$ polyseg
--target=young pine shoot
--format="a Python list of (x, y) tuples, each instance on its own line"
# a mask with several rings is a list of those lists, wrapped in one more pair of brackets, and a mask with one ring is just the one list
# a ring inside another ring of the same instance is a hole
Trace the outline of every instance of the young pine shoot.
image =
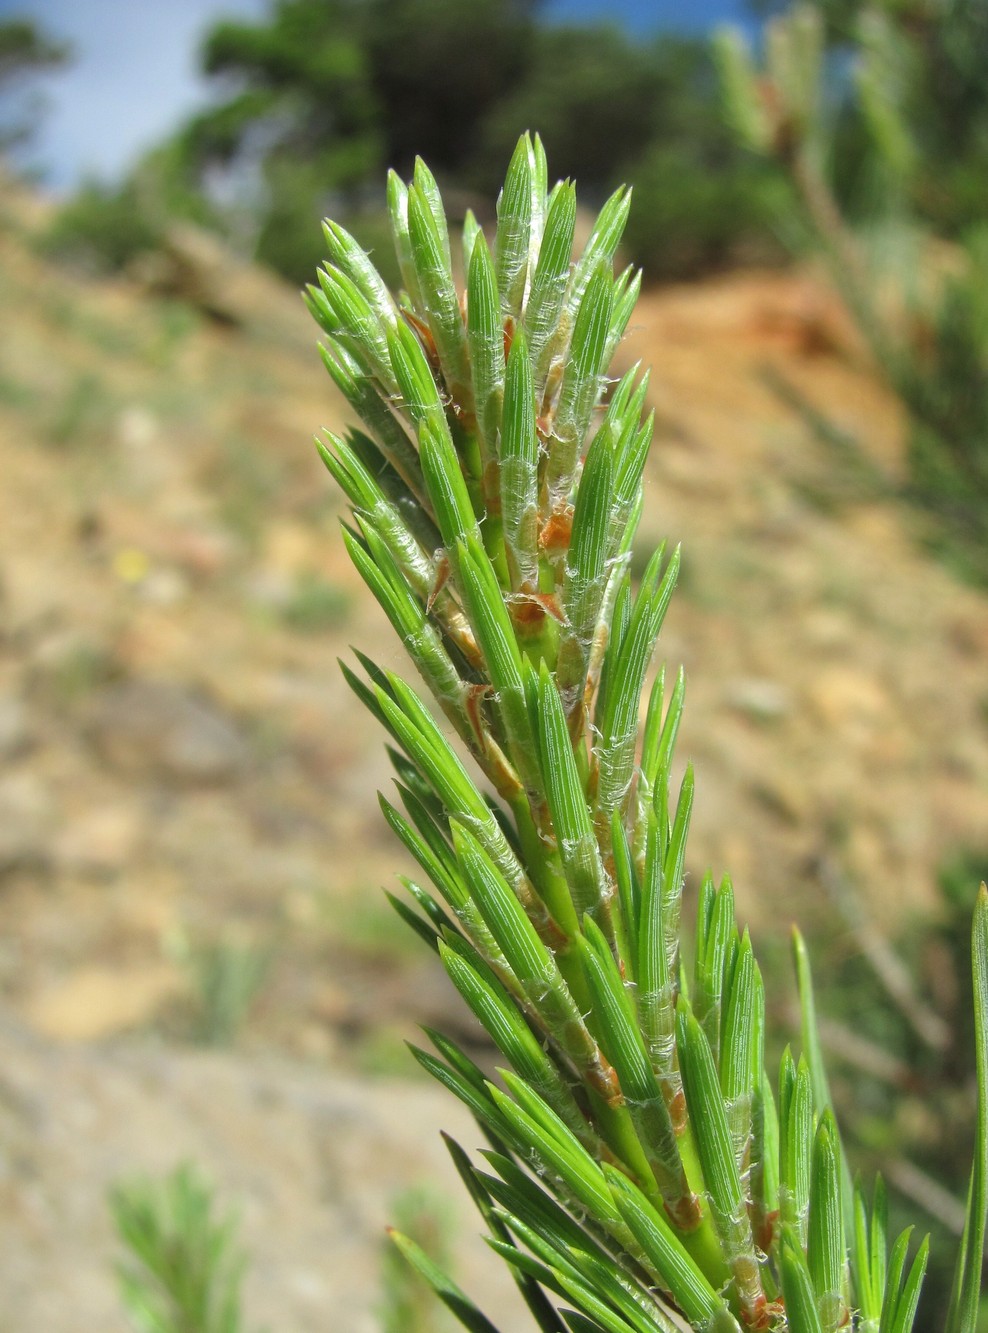
[[(336, 224), (325, 225), (329, 259), (305, 298), (323, 332), (322, 359), (361, 425), (318, 441), (320, 454), (352, 506), (343, 537), (355, 565), (400, 636), (422, 681), (417, 689), (360, 654), (345, 678), (391, 736), (397, 800), (381, 800), (387, 821), (423, 872), (393, 905), (430, 946), (500, 1054), (503, 1067), (492, 1082), (450, 1037), (429, 1032), (432, 1050), (414, 1049), (418, 1062), (471, 1109), (489, 1145), (480, 1164), (452, 1142), (449, 1149), (489, 1233), (543, 1333), (735, 1333), (743, 1328), (809, 1333), (910, 1333), (928, 1252), (919, 1236), (889, 1234), (884, 1190), (853, 1183), (843, 1154), (817, 1038), (807, 952), (795, 944), (803, 1015), (802, 1053), (787, 1051), (777, 1078), (765, 1068), (765, 993), (749, 938), (735, 924), (731, 881), (702, 883), (689, 956), (681, 947), (685, 852), (694, 792), (692, 770), (678, 768), (674, 751), (684, 699), (684, 679), (647, 678), (679, 568), (679, 551), (656, 551), (636, 588), (629, 569), (653, 420), (643, 416), (647, 380), (635, 368), (614, 382), (608, 366), (633, 312), (640, 275), (613, 269), (631, 195), (621, 188), (604, 206), (581, 256), (572, 261), (576, 194), (570, 181), (550, 187), (542, 143), (525, 134), (510, 161), (491, 239), (469, 214), (463, 229), (465, 289), (457, 287), (449, 229), (435, 178), (420, 160), (409, 183), (392, 174), (387, 197), (404, 291), (394, 299), (358, 245)], [(984, 1235), (988, 1131), (984, 1110), (949, 1333), (973, 1333)], [(495, 1333), (494, 1326), (414, 1242), (397, 1235), (399, 1246), (467, 1330)], [(984, 1088), (988, 899), (983, 890), (975, 917), (980, 1083)]]

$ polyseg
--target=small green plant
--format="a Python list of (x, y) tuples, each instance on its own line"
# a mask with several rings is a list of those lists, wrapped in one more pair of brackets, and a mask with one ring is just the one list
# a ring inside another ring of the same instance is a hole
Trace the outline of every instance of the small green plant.
[(246, 1260), (237, 1240), (237, 1220), (231, 1212), (217, 1217), (213, 1189), (190, 1165), (184, 1163), (163, 1180), (139, 1179), (117, 1185), (111, 1193), (110, 1204), (118, 1235), (126, 1254), (117, 1267), (122, 1300), (140, 1333), (240, 1333), (243, 1328), (240, 1293)]
[(183, 934), (171, 942), (171, 953), (184, 966), (189, 980), (188, 1029), (192, 1040), (205, 1045), (230, 1045), (236, 1040), (268, 976), (272, 959), (272, 947), (229, 939), (191, 941)]
[[(777, 1081), (765, 1071), (766, 993), (748, 933), (735, 925), (731, 881), (706, 875), (699, 889), (691, 949), (682, 947), (685, 859), (695, 780), (674, 756), (686, 688), (682, 672), (647, 685), (648, 669), (678, 574), (680, 553), (659, 548), (633, 588), (630, 566), (653, 420), (642, 418), (648, 383), (636, 367), (612, 382), (607, 369), (633, 311), (641, 275), (611, 269), (631, 199), (621, 188), (605, 204), (581, 256), (572, 262), (576, 196), (568, 180), (550, 189), (542, 144), (523, 136), (508, 167), (492, 246), (469, 214), (462, 235), (466, 292), (456, 289), (446, 216), (434, 177), (420, 160), (410, 183), (389, 177), (390, 219), (405, 292), (396, 301), (354, 238), (331, 221), (324, 228), (329, 257), (306, 299), (325, 336), (323, 362), (364, 426), (319, 442), (321, 456), (353, 507), (343, 538), (355, 565), (395, 627), (446, 721), (443, 728), (410, 685), (361, 654), (345, 678), (391, 736), (399, 805), (381, 797), (386, 821), (424, 871), (393, 904), (431, 948), (504, 1059), (495, 1081), (444, 1033), (428, 1032), (434, 1051), (414, 1050), (419, 1063), (471, 1109), (490, 1145), (479, 1164), (451, 1142), (453, 1160), (543, 1333), (727, 1333), (742, 1327), (822, 1333), (852, 1326), (874, 1333), (906, 1333), (913, 1327), (929, 1242), (891, 1233), (884, 1187), (853, 1182), (837, 1128), (818, 1035), (807, 951), (797, 933), (793, 946), (802, 1013), (801, 1054), (786, 1048)], [(988, 1104), (982, 1094), (966, 1226), (950, 1310), (942, 1312), (947, 1333), (972, 1333), (980, 1284), (988, 1171)], [(494, 1326), (413, 1239), (396, 1234), (398, 1246), (468, 1330), (493, 1333)], [(975, 911), (974, 974), (979, 1087), (984, 1091), (988, 1058), (988, 889)], [(448, 732), (455, 732), (482, 779), (471, 776)]]
[(103, 438), (112, 407), (112, 399), (102, 378), (93, 372), (82, 372), (75, 377), (55, 404), (45, 433), (51, 444), (60, 448), (77, 447), (98, 435)]
[[(919, 136), (906, 111), (910, 74), (929, 23), (951, 24), (959, 7), (918, 6), (897, 15), (888, 5), (863, 4), (853, 30), (853, 104), (872, 149), (872, 214), (868, 227), (853, 225), (834, 188), (833, 175), (839, 166), (841, 113), (849, 108), (830, 104), (824, 20), (818, 7), (802, 2), (767, 25), (763, 68), (757, 70), (741, 34), (723, 31), (717, 42), (727, 114), (740, 140), (757, 154), (777, 160), (794, 184), (803, 232), (825, 257), (834, 280), (879, 369), (911, 415), (906, 496), (936, 517), (931, 543), (963, 574), (984, 584), (988, 579), (988, 229), (982, 224), (968, 231), (952, 265), (939, 274), (932, 254), (935, 239), (908, 201), (919, 155)], [(958, 31), (941, 52), (942, 78), (951, 79), (951, 64), (966, 60)]]

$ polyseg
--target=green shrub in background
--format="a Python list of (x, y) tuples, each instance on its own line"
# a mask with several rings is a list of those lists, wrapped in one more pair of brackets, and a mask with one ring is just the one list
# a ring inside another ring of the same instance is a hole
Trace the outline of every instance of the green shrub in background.
[(790, 193), (780, 175), (755, 165), (735, 162), (733, 156), (686, 143), (653, 146), (636, 167), (634, 199), (626, 233), (625, 249), (656, 280), (684, 280), (743, 264), (777, 265), (785, 252), (777, 233), (790, 201)]
[[(911, 100), (921, 69), (931, 74), (911, 25), (912, 7), (897, 10), (877, 3), (856, 6), (852, 101), (871, 144), (871, 214), (867, 230), (854, 227), (833, 186), (841, 146), (826, 57), (824, 20), (818, 7), (800, 3), (766, 27), (764, 68), (757, 72), (741, 35), (724, 31), (717, 42), (728, 114), (741, 142), (784, 166), (793, 183), (805, 229), (829, 263), (832, 276), (886, 380), (905, 405), (911, 419), (908, 496), (937, 518), (932, 541), (965, 576), (988, 583), (988, 220), (969, 228), (951, 262), (938, 261), (931, 233), (913, 204), (916, 183), (938, 168)], [(956, 14), (967, 14), (970, 5), (943, 6), (942, 26), (955, 37), (939, 51), (944, 90), (950, 90), (970, 58)], [(988, 49), (988, 23), (982, 6), (978, 49)]]
[[(820, 1047), (806, 950), (795, 936), (802, 1053), (786, 1050), (777, 1081), (765, 1070), (765, 991), (748, 934), (735, 925), (730, 880), (703, 879), (689, 949), (682, 942), (685, 851), (694, 791), (691, 768), (676, 782), (675, 744), (684, 698), (683, 675), (647, 686), (648, 668), (678, 573), (679, 552), (657, 551), (633, 590), (629, 567), (653, 422), (641, 419), (648, 383), (635, 368), (611, 385), (606, 371), (633, 311), (640, 275), (611, 270), (631, 201), (622, 188), (605, 203), (581, 257), (571, 265), (576, 199), (570, 182), (550, 188), (542, 145), (526, 136), (517, 145), (500, 198), (493, 245), (468, 214), (462, 237), (466, 298), (454, 284), (451, 237), (434, 177), (420, 160), (409, 183), (389, 177), (392, 229), (405, 292), (396, 304), (364, 251), (335, 223), (325, 224), (328, 258), (306, 299), (325, 336), (323, 361), (363, 425), (318, 446), (353, 509), (343, 537), (354, 563), (401, 637), (447, 724), (442, 729), (415, 690), (362, 655), (345, 677), (391, 736), (399, 805), (381, 798), (386, 820), (423, 870), (396, 908), (433, 949), (505, 1064), (491, 1081), (449, 1036), (429, 1032), (434, 1051), (415, 1050), (417, 1060), (471, 1109), (490, 1145), (480, 1166), (453, 1143), (452, 1157), (541, 1330), (577, 1333), (766, 1329), (827, 1333), (849, 1325), (876, 1333), (906, 1333), (913, 1328), (929, 1243), (890, 1231), (884, 1187), (853, 1183), (836, 1124)], [(949, 1308), (935, 1312), (946, 1333), (974, 1333), (988, 1185), (988, 889), (974, 913), (974, 984), (980, 1112), (965, 1231)], [(469, 1330), (492, 1333), (494, 1326), (408, 1237), (397, 1244)], [(451, 728), (483, 778), (479, 787), (446, 732)]]
[[(121, 182), (91, 180), (83, 183), (55, 213), (50, 225), (37, 239), (42, 253), (96, 276), (116, 273), (163, 246), (169, 228), (178, 222), (191, 222), (201, 226), (216, 228), (221, 226), (221, 214), (201, 189), (187, 178), (184, 155), (180, 139), (150, 151)], [(231, 207), (223, 213), (223, 226), (234, 241), (245, 223), (242, 213)]]
[(116, 186), (93, 181), (83, 185), (58, 211), (41, 243), (45, 252), (78, 267), (97, 274), (113, 273), (123, 269), (140, 255), (156, 250), (162, 242), (162, 232), (148, 217), (133, 181)]

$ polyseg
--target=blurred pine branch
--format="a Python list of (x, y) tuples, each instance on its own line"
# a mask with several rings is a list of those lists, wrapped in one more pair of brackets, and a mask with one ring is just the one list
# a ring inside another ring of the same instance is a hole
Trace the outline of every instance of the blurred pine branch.
[[(904, 494), (934, 517), (929, 540), (966, 578), (988, 583), (988, 226), (984, 211), (973, 212), (954, 252), (945, 256), (923, 203), (924, 184), (959, 152), (958, 142), (944, 143), (933, 158), (937, 121), (945, 118), (950, 101), (967, 82), (972, 124), (988, 127), (983, 61), (988, 52), (988, 25), (983, 5), (962, 1), (948, 6), (859, 4), (843, 22), (844, 44), (837, 55), (827, 46), (826, 5), (798, 3), (767, 25), (762, 64), (757, 68), (742, 34), (724, 29), (716, 43), (727, 115), (740, 141), (756, 154), (781, 164), (793, 183), (804, 228), (826, 259), (834, 281), (885, 379), (909, 412), (908, 481)], [(838, 186), (852, 154), (865, 156), (858, 173), (867, 183), (867, 209), (857, 216)], [(974, 50), (982, 53), (980, 84), (972, 83), (967, 70)], [(930, 83), (939, 79), (946, 105), (938, 106)], [(846, 131), (849, 121), (857, 127), (853, 150)]]

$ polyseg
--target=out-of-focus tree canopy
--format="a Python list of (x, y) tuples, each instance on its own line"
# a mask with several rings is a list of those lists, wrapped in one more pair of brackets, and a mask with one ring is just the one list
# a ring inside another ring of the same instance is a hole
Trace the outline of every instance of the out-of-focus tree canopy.
[(453, 0), (278, 0), (267, 23), (222, 22), (208, 34), (203, 49), (204, 71), (234, 84), (234, 95), (194, 120), (184, 133), (192, 163), (228, 162), (244, 151), (320, 162), (325, 190), (353, 190), (386, 164), (407, 171), (417, 154), (426, 155), (446, 174), (462, 173), (476, 155), (478, 138), (489, 110), (522, 82), (531, 61), (534, 31), (533, 5), (525, 0), (474, 0), (468, 7)]
[[(255, 256), (296, 280), (307, 277), (321, 255), (321, 239), (313, 220), (331, 208), (359, 233), (374, 233), (386, 167), (410, 173), (416, 154), (427, 159), (452, 193), (489, 203), (519, 132), (529, 128), (543, 134), (554, 175), (577, 178), (582, 198), (593, 205), (625, 178), (643, 181), (643, 199), (632, 215), (628, 244), (655, 275), (695, 272), (725, 261), (749, 234), (771, 247), (768, 219), (776, 195), (762, 187), (772, 171), (745, 162), (720, 123), (711, 61), (704, 42), (669, 38), (636, 44), (618, 25), (551, 25), (541, 20), (536, 0), (330, 0), (278, 0), (260, 23), (222, 22), (205, 37), (202, 65), (227, 95), (176, 133), (167, 156), (169, 196), (205, 190), (244, 200), (255, 223)], [(739, 196), (754, 180), (755, 194), (740, 207)]]
[(62, 63), (68, 58), (69, 49), (39, 28), (32, 20), (25, 18), (0, 19), (0, 149), (8, 148), (30, 136), (39, 112), (39, 103), (35, 98), (23, 104), (11, 96), (27, 77)]
[[(527, 128), (542, 133), (553, 175), (575, 177), (583, 201), (593, 207), (622, 180), (636, 185), (625, 245), (651, 278), (687, 277), (738, 261), (777, 259), (792, 202), (783, 172), (741, 150), (725, 127), (708, 43), (669, 35), (634, 41), (618, 24), (550, 24), (536, 0), (272, 0), (267, 16), (256, 22), (222, 21), (206, 34), (200, 55), (203, 69), (215, 85), (217, 99), (144, 159), (121, 187), (89, 186), (81, 216), (84, 249), (99, 245), (101, 209), (110, 209), (117, 223), (139, 214), (141, 224), (108, 229), (122, 243), (100, 261), (116, 266), (177, 216), (216, 226), (248, 253), (295, 281), (306, 280), (323, 255), (317, 218), (332, 211), (387, 265), (382, 203), (386, 168), (408, 175), (418, 154), (434, 165), (453, 212), (469, 203), (483, 216), (518, 135)], [(835, 192), (851, 217), (899, 197), (944, 235), (959, 235), (988, 216), (988, 6), (983, 0), (812, 0), (824, 15), (836, 92), (831, 164)], [(893, 84), (868, 101), (853, 84), (877, 22), (893, 31), (897, 56), (879, 76)], [(786, 7), (775, 0), (749, 0), (753, 11), (766, 14)], [(62, 239), (71, 253), (74, 221), (68, 216)], [(894, 121), (881, 122), (889, 96), (896, 104)]]
[(15, 19), (0, 20), (0, 86), (5, 87), (14, 76), (60, 63), (68, 56), (68, 48), (45, 33), (31, 19)]
[(175, 218), (218, 227), (244, 251), (296, 282), (307, 280), (324, 255), (318, 219), (332, 211), (388, 266), (382, 192), (387, 167), (409, 176), (418, 154), (436, 170), (454, 214), (469, 203), (481, 217), (493, 211), (493, 196), (517, 138), (526, 129), (542, 133), (553, 174), (577, 179), (582, 202), (592, 208), (624, 180), (638, 185), (625, 246), (651, 277), (687, 277), (745, 257), (774, 258), (782, 252), (773, 234), (785, 182), (773, 166), (746, 158), (722, 125), (711, 56), (705, 41), (670, 37), (635, 42), (618, 24), (552, 25), (540, 13), (540, 0), (274, 0), (260, 21), (222, 20), (204, 36), (200, 64), (216, 88), (216, 100), (147, 156), (119, 186), (89, 182), (67, 206), (52, 233), (60, 252), (95, 268), (117, 268), (154, 244)]

